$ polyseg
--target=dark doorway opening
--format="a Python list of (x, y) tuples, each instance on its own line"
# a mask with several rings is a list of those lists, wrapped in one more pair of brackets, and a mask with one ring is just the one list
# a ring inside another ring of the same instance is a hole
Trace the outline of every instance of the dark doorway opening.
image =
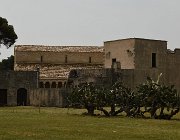
[(115, 68), (116, 64), (116, 58), (114, 58), (112, 59), (112, 63), (111, 67), (114, 68)]
[(52, 82), (51, 87), (52, 88), (56, 88), (56, 82)]
[(45, 83), (45, 88), (50, 88), (50, 83), (48, 82)]
[(152, 67), (155, 68), (156, 66), (156, 53), (152, 53)]
[(116, 58), (113, 58), (112, 60), (112, 64), (116, 63)]
[(43, 82), (40, 82), (39, 84), (39, 88), (44, 88), (44, 86)]
[(62, 86), (62, 82), (58, 82), (58, 88), (61, 88)]
[(7, 105), (7, 89), (0, 89), (0, 106), (4, 106)]
[(21, 88), (17, 90), (17, 105), (20, 106), (26, 106), (27, 104), (27, 90), (25, 88)]

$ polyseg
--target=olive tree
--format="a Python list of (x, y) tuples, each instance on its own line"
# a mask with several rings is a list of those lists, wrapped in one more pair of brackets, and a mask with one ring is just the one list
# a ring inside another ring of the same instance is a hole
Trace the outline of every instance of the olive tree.
[(144, 110), (142, 111), (143, 115), (145, 113), (150, 113), (151, 118), (160, 119), (170, 119), (179, 112), (179, 96), (176, 89), (175, 89), (173, 85), (169, 86), (164, 85), (159, 83), (159, 81), (160, 75), (158, 79), (155, 83), (151, 78), (147, 78), (147, 79), (146, 83), (142, 84), (137, 87), (138, 90), (137, 91), (141, 96), (138, 97), (141, 98), (141, 107), (144, 107)]
[(89, 115), (94, 115), (94, 111), (96, 107), (96, 98), (97, 96), (95, 91), (96, 89), (94, 84), (92, 83), (84, 83), (74, 88), (72, 93), (69, 95), (68, 100), (70, 105), (74, 107), (75, 106), (81, 106), (87, 109)]

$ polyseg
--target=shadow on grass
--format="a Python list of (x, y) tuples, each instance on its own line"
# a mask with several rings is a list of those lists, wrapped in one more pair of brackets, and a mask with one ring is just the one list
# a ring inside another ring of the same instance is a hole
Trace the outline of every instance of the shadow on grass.
[(114, 116), (107, 116), (101, 113), (96, 113), (98, 114), (91, 115), (86, 112), (81, 112), (83, 113), (67, 113), (68, 115), (75, 116), (79, 116), (86, 117), (87, 116), (95, 118), (113, 118), (111, 119), (116, 118), (127, 118), (136, 119), (149, 120), (147, 119), (152, 120), (161, 120), (176, 121), (180, 121), (180, 118), (173, 118), (169, 120), (167, 119), (154, 119), (150, 117), (128, 117), (122, 114), (121, 114)]

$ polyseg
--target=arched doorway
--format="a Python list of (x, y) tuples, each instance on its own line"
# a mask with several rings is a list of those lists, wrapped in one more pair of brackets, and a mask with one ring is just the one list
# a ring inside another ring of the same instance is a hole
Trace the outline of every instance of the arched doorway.
[(58, 88), (61, 88), (62, 86), (62, 82), (58, 82)]
[(56, 88), (56, 82), (52, 82), (51, 87), (52, 88)]
[(27, 90), (25, 88), (21, 88), (17, 90), (17, 105), (20, 106), (26, 106), (27, 104)]
[(50, 88), (50, 83), (48, 82), (45, 83), (45, 88)]

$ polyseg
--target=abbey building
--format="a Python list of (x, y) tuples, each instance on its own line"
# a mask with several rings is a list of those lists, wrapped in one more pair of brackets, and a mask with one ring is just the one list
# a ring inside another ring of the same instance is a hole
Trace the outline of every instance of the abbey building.
[(167, 49), (167, 41), (138, 38), (126, 38), (128, 39), (113, 40), (104, 42), (104, 46), (50, 46), (28, 45), (19, 45), (15, 46), (14, 53), (15, 59), (13, 72), (0, 73), (0, 77), (5, 78), (5, 82), (0, 81), (0, 94), (3, 98), (0, 104), (15, 105), (21, 104), (32, 105), (37, 105), (40, 101), (43, 106), (62, 106), (67, 102), (63, 99), (66, 95), (67, 88), (70, 88), (84, 82), (95, 82), (93, 83), (109, 86), (107, 85), (113, 84), (119, 77), (127, 85), (132, 88), (134, 88), (139, 84), (144, 82), (148, 76), (149, 76), (156, 80), (159, 74), (162, 73), (162, 77), (161, 82), (167, 85), (174, 85), (180, 92), (180, 49), (176, 49), (173, 51)]

